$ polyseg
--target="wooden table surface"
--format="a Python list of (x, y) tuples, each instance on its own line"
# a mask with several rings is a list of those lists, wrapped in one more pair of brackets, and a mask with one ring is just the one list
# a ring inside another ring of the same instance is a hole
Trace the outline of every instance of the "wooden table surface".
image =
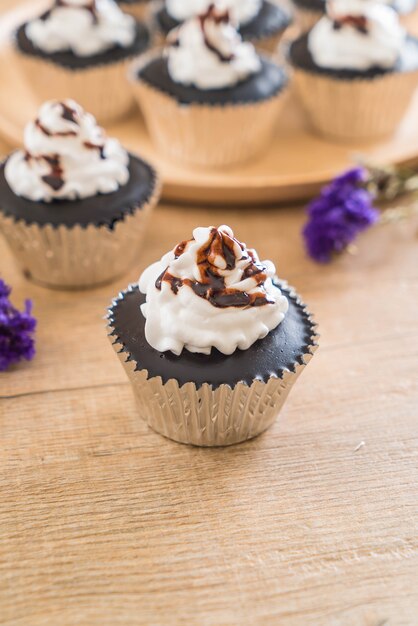
[[(14, 287), (13, 298), (18, 305), (31, 296), (39, 322), (37, 359), (0, 375), (0, 530), (0, 624), (11, 626), (266, 626), (413, 626), (418, 624), (418, 405), (417, 222), (380, 227), (361, 238), (358, 256), (347, 256), (326, 267), (318, 267), (305, 257), (299, 235), (304, 216), (301, 208), (230, 209), (181, 208), (163, 204), (155, 212), (139, 264), (129, 275), (103, 288), (79, 293), (53, 292), (29, 283), (18, 272), (4, 242), (0, 239), (0, 274)], [(103, 315), (113, 295), (138, 277), (143, 268), (201, 225), (229, 223), (239, 237), (276, 263), (279, 274), (295, 285), (317, 316), (322, 336), (318, 353), (301, 377), (275, 427), (256, 440), (226, 449), (199, 449), (175, 444), (152, 432), (137, 416), (132, 391), (106, 336)]]
[[(161, 205), (155, 212), (138, 267), (114, 284), (96, 290), (74, 293), (48, 291), (24, 280), (0, 238), (0, 276), (12, 285), (16, 305), (31, 296), (39, 322), (37, 359), (0, 376), (0, 625), (14, 626), (416, 626), (418, 622), (418, 292), (417, 222), (377, 228), (360, 239), (358, 256), (347, 256), (327, 267), (317, 267), (304, 256), (299, 233), (304, 218), (301, 208), (226, 210)], [(107, 339), (102, 317), (112, 297), (140, 274), (143, 268), (201, 225), (229, 223), (240, 237), (276, 263), (279, 273), (295, 285), (317, 316), (322, 336), (318, 353), (301, 377), (275, 426), (256, 440), (226, 449), (203, 450), (175, 444), (150, 431), (137, 416), (132, 391)], [(0, 11), (16, 4), (17, 0), (0, 0)]]

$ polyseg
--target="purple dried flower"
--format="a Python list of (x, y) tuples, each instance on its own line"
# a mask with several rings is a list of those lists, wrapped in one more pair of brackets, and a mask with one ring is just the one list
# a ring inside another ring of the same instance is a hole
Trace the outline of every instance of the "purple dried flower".
[(33, 335), (36, 327), (36, 320), (31, 316), (32, 304), (28, 299), (25, 303), (25, 307), (22, 312), (15, 309), (9, 300), (11, 289), (0, 278), (0, 371), (4, 371), (11, 365), (18, 362), (23, 359), (31, 360), (35, 354), (35, 347)]
[(308, 207), (308, 221), (303, 230), (303, 234), (308, 253), (314, 260), (324, 263), (329, 262), (334, 254), (343, 252), (359, 233), (374, 224), (378, 218), (379, 212), (373, 205), (373, 195), (364, 185), (367, 178), (367, 171), (362, 168), (353, 168), (339, 176), (321, 191), (321, 195), (310, 203)]

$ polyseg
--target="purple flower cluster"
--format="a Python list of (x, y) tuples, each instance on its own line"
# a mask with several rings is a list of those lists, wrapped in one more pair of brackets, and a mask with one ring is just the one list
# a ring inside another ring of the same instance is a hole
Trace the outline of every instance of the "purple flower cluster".
[(308, 254), (315, 260), (324, 263), (329, 262), (334, 254), (343, 252), (349, 244), (354, 241), (358, 234), (375, 223), (379, 214), (373, 205), (373, 195), (366, 189), (364, 184), (367, 176), (366, 170), (362, 168), (355, 168), (349, 170), (336, 178), (322, 190), (321, 195), (308, 205), (308, 221), (304, 228), (303, 233)]
[(31, 316), (32, 304), (28, 299), (25, 303), (25, 309), (21, 312), (14, 308), (9, 299), (11, 289), (0, 278), (0, 371), (4, 371), (11, 365), (18, 362), (23, 359), (31, 360), (35, 354), (35, 347), (33, 335), (36, 327), (36, 320)]

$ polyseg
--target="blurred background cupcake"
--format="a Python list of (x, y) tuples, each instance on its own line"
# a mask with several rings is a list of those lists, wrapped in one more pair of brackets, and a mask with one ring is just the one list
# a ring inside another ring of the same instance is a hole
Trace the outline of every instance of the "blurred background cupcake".
[[(275, 52), (283, 34), (291, 22), (291, 14), (289, 10), (270, 0), (217, 0), (216, 5), (220, 10), (228, 10), (232, 21), (237, 27), (243, 39), (252, 43), (266, 52)], [(186, 20), (203, 13), (213, 4), (213, 0), (165, 0), (156, 11), (155, 18), (158, 29), (166, 36), (168, 32)]]
[(293, 2), (295, 14), (295, 20), (297, 24), (303, 32), (310, 30), (321, 17), (325, 14), (326, 8), (326, 0), (292, 0)]
[(131, 381), (138, 403), (138, 413), (156, 431), (179, 442), (203, 446), (231, 445), (255, 437), (271, 425), (281, 409), (293, 385), (315, 351), (317, 335), (311, 316), (295, 292), (276, 278), (272, 261), (260, 261), (256, 252), (237, 240), (229, 227), (195, 228), (192, 239), (182, 242), (143, 272), (138, 285), (132, 285), (115, 300), (108, 314), (110, 339)]
[(361, 0), (334, 0), (328, 3), (328, 11), (312, 29), (291, 44), (288, 57), (294, 69), (295, 87), (313, 128), (321, 133), (344, 141), (373, 139), (389, 135), (394, 132), (404, 116), (418, 85), (418, 40), (408, 35), (400, 24), (397, 12), (381, 3)]
[(74, 98), (95, 115), (100, 122), (107, 122), (126, 114), (134, 103), (126, 79), (126, 70), (129, 60), (146, 49), (150, 39), (149, 31), (143, 23), (122, 12), (113, 0), (55, 0), (49, 10), (40, 16), (21, 25), (16, 34), (15, 45), (19, 66), (40, 102), (53, 98)]
[(211, 6), (205, 14), (188, 20), (170, 34), (164, 53), (160, 51), (145, 56), (132, 67), (132, 81), (135, 95), (142, 110), (151, 135), (162, 154), (173, 159), (178, 159), (192, 165), (221, 166), (247, 160), (259, 154), (273, 138), (275, 127), (282, 105), (287, 79), (284, 69), (271, 60), (259, 56), (251, 43), (243, 41), (229, 20), (229, 13)]
[(73, 288), (90, 286), (108, 281), (123, 273), (137, 260), (141, 238), (149, 212), (158, 200), (160, 187), (156, 173), (150, 165), (138, 157), (127, 152), (116, 139), (108, 138), (93, 117), (72, 100), (46, 102), (41, 108), (36, 119), (28, 124), (25, 130), (23, 149), (12, 153), (0, 166), (0, 227), (26, 276), (47, 286)]
[[(294, 6), (296, 22), (303, 32), (310, 30), (316, 23), (326, 12), (326, 4), (327, 0), (292, 0)], [(408, 18), (417, 8), (417, 0), (376, 0), (391, 7), (398, 13), (402, 21), (408, 22)], [(362, 0), (366, 2), (370, 0)]]

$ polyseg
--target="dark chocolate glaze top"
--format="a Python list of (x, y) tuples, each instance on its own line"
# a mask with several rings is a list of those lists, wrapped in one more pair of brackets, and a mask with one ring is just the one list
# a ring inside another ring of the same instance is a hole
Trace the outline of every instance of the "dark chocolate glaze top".
[[(384, 68), (376, 66), (366, 70), (340, 69), (326, 68), (318, 66), (314, 61), (308, 47), (308, 32), (291, 43), (288, 54), (290, 63), (295, 67), (305, 70), (309, 72), (329, 76), (338, 79), (370, 79), (387, 74), (396, 72), (411, 71), (411, 66), (406, 64), (402, 55), (393, 68)], [(407, 41), (416, 51), (416, 65), (415, 70), (418, 70), (418, 39), (414, 37), (409, 36)]]
[(70, 227), (77, 225), (85, 227), (91, 224), (98, 226), (104, 225), (112, 229), (117, 222), (123, 219), (125, 215), (131, 214), (145, 206), (155, 192), (157, 182), (156, 173), (150, 165), (136, 156), (130, 155), (129, 169), (130, 177), (128, 183), (115, 192), (77, 200), (56, 200), (49, 203), (32, 201), (15, 195), (7, 183), (4, 172), (6, 161), (0, 165), (0, 212), (17, 220), (24, 220), (27, 224), (50, 225), (56, 227), (63, 225)]
[(151, 61), (139, 71), (138, 76), (144, 81), (153, 87), (173, 97), (181, 104), (236, 104), (263, 101), (279, 93), (287, 85), (287, 76), (284, 69), (268, 59), (261, 58), (262, 66), (260, 71), (234, 86), (226, 88), (202, 90), (192, 86), (185, 86), (172, 80), (168, 70), (168, 63), (166, 58), (160, 56)]
[[(297, 6), (311, 11), (325, 13), (326, 7), (326, 0), (292, 0), (295, 5)], [(390, 4), (396, 11), (397, 9), (396, 4), (396, 0)]]
[(277, 4), (264, 0), (260, 12), (253, 20), (248, 23), (243, 25), (239, 30), (244, 40), (252, 40), (257, 41), (277, 34), (285, 30), (291, 24), (292, 20), (291, 14)]
[[(239, 30), (244, 40), (256, 40), (265, 38), (279, 33), (287, 28), (291, 22), (291, 17), (289, 13), (277, 5), (267, 0), (264, 0), (259, 14), (251, 21), (240, 28)], [(178, 26), (180, 22), (173, 18), (167, 11), (164, 6), (156, 14), (156, 19), (159, 29), (165, 34)]]
[(285, 370), (293, 371), (296, 365), (303, 362), (303, 355), (309, 353), (309, 347), (313, 346), (314, 327), (303, 305), (286, 289), (281, 286), (283, 294), (289, 298), (289, 309), (283, 321), (263, 339), (257, 341), (248, 349), (244, 351), (238, 349), (231, 355), (224, 355), (214, 348), (210, 355), (197, 354), (184, 350), (179, 357), (170, 352), (161, 353), (152, 348), (145, 339), (145, 320), (139, 307), (145, 302), (145, 295), (141, 294), (137, 286), (124, 293), (122, 297), (114, 303), (109, 312), (109, 318), (115, 343), (121, 343), (127, 359), (135, 361), (137, 370), (147, 370), (149, 378), (160, 376), (165, 384), (170, 379), (176, 379), (180, 386), (192, 381), (199, 389), (205, 382), (216, 388), (223, 384), (227, 384), (233, 387), (241, 381), (251, 384), (253, 380), (268, 381), (272, 376), (282, 377)]
[(123, 9), (123, 5), (129, 5), (142, 4), (149, 3), (153, 0), (116, 0), (117, 4), (122, 5), (122, 7)]
[(293, 0), (294, 4), (299, 7), (303, 8), (310, 11), (316, 12), (325, 13), (326, 4), (326, 0)]
[[(148, 48), (150, 41), (150, 34), (148, 28), (142, 23), (137, 20), (136, 27), (136, 36), (132, 44), (126, 48), (118, 45), (101, 53), (86, 57), (77, 56), (71, 51), (65, 51), (50, 53), (45, 52), (35, 46), (27, 36), (25, 31), (27, 23), (22, 24), (18, 29), (16, 33), (16, 45), (19, 51), (25, 54), (43, 59), (69, 69), (79, 70), (101, 65), (105, 65), (117, 62), (137, 55), (143, 52)], [(42, 18), (46, 18), (49, 15), (49, 11), (43, 14)]]

